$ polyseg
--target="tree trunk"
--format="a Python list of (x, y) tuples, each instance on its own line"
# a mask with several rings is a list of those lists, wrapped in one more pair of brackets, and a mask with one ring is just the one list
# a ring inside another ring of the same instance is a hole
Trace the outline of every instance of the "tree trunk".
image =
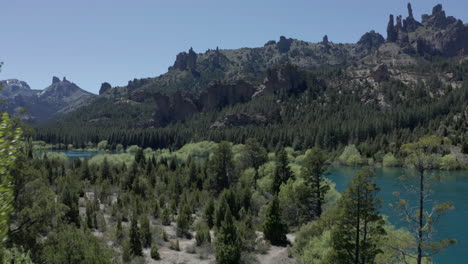
[(422, 262), (422, 252), (423, 234), (423, 230), (422, 230), (424, 225), (423, 221), (424, 201), (424, 170), (425, 169), (421, 168), (419, 169), (420, 183), (419, 203), (419, 207), (418, 236), (418, 245), (417, 252), (418, 250), (417, 260), (417, 264), (421, 264)]
[(356, 224), (356, 229), (355, 254), (355, 259), (354, 263), (357, 264), (359, 264), (360, 250), (360, 212), (361, 208), (360, 201), (361, 197), (360, 196), (360, 192), (359, 188), (361, 187), (358, 187), (357, 200)]

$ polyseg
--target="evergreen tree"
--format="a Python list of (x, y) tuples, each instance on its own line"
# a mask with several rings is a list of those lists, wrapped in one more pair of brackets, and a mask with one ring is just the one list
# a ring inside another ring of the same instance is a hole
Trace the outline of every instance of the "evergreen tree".
[(143, 243), (143, 247), (146, 248), (150, 247), (152, 242), (152, 236), (150, 228), (150, 223), (148, 217), (145, 215), (144, 214), (141, 218), (140, 222), (141, 228), (141, 239)]
[(132, 217), (131, 224), (129, 238), (130, 247), (130, 251), (133, 256), (141, 256), (143, 255), (142, 248), (140, 229), (138, 225), (138, 222), (136, 218), (136, 214)]
[(143, 167), (146, 163), (146, 160), (144, 154), (143, 148), (138, 148), (138, 149), (135, 155), (135, 162), (141, 166)]
[(179, 237), (186, 236), (190, 236), (189, 229), (192, 220), (191, 217), (191, 211), (189, 205), (184, 201), (181, 205), (179, 211), (177, 219), (177, 234)]
[(246, 140), (245, 149), (244, 164), (245, 162), (247, 167), (251, 167), (255, 169), (254, 186), (255, 188), (258, 176), (258, 170), (261, 165), (268, 161), (268, 155), (266, 150), (259, 143), (255, 138), (250, 138)]
[(277, 245), (284, 246), (287, 242), (286, 233), (287, 235), (287, 228), (286, 224), (282, 221), (281, 216), (281, 210), (279, 204), (279, 200), (276, 194), (267, 209), (265, 220), (263, 224), (263, 231), (265, 239), (269, 240), (272, 245)]
[(111, 176), (109, 164), (107, 158), (108, 157), (105, 157), (102, 165), (101, 174), (101, 178), (102, 180), (106, 180), (111, 179)]
[(210, 198), (204, 209), (204, 217), (210, 229), (214, 226), (214, 219), (215, 209), (214, 200), (211, 198)]
[(217, 235), (216, 240), (216, 262), (219, 264), (238, 264), (240, 260), (242, 245), (239, 236), (238, 231), (234, 223), (232, 215), (228, 207), (224, 219)]
[(219, 194), (224, 188), (229, 188), (230, 184), (234, 181), (234, 166), (232, 158), (232, 152), (230, 143), (222, 141), (218, 144), (213, 153), (213, 157), (210, 161), (210, 170), (213, 177), (214, 188)]
[(276, 194), (280, 191), (281, 184), (286, 183), (289, 179), (293, 177), (293, 176), (292, 172), (289, 166), (288, 156), (286, 151), (284, 148), (280, 147), (278, 151), (276, 153), (276, 164), (272, 186), (272, 191), (275, 195)]
[(323, 176), (326, 170), (325, 165), (326, 158), (325, 155), (321, 149), (316, 147), (309, 152), (307, 152), (304, 161), (304, 165), (301, 172), (303, 178), (304, 178), (307, 185), (311, 190), (312, 194), (311, 198), (309, 202), (309, 206), (311, 213), (308, 220), (311, 220), (312, 217), (319, 217), (322, 213), (322, 206), (324, 202), (325, 193), (329, 190), (329, 186), (324, 182)]
[(338, 210), (339, 216), (336, 225), (332, 231), (332, 245), (335, 251), (336, 256), (335, 258), (337, 263), (349, 264), (362, 264), (373, 263), (377, 254), (383, 252), (377, 246), (377, 242), (386, 234), (384, 227), (385, 222), (379, 212), (381, 201), (376, 196), (379, 190), (375, 182), (375, 175), (370, 168), (363, 168), (353, 179), (351, 183), (348, 184), (348, 188), (344, 191), (340, 200)]

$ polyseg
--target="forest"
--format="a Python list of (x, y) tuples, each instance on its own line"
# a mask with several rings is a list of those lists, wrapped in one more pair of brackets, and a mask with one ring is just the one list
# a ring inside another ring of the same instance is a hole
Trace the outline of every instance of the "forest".
[[(435, 239), (432, 235), (434, 226), (442, 215), (455, 208), (450, 202), (434, 203), (428, 200), (430, 176), (427, 172), (443, 159), (448, 139), (434, 136), (421, 138), (417, 141), (402, 145), (400, 161), (415, 170), (421, 189), (415, 193), (417, 199), (399, 198), (393, 206), (407, 217), (401, 219), (407, 222), (409, 228), (396, 228), (379, 210), (382, 204), (372, 168), (363, 166), (354, 176), (343, 193), (336, 192), (333, 182), (325, 176), (334, 159), (330, 153), (317, 147), (300, 152), (279, 143), (271, 153), (256, 139), (250, 138), (243, 144), (233, 144), (225, 141), (190, 143), (175, 151), (139, 147), (135, 145), (85, 159), (81, 158), (69, 159), (63, 153), (40, 150), (38, 143), (22, 137), (21, 125), (4, 115), (2, 126), (2, 179), (1, 254), (4, 263), (144, 263), (155, 261), (177, 262), (179, 254), (186, 254), (196, 263), (257, 263), (270, 249), (287, 251), (287, 263), (430, 263), (433, 256), (456, 242), (453, 238)], [(361, 165), (356, 147), (348, 146), (338, 158), (349, 165)], [(105, 142), (100, 142), (99, 149), (111, 148)]]

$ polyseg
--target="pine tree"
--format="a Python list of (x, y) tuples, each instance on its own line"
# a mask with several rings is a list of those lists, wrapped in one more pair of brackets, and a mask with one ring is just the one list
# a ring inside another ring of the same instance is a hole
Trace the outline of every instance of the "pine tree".
[(177, 236), (181, 237), (184, 236), (190, 236), (189, 229), (192, 220), (190, 206), (186, 203), (188, 202), (183, 202), (180, 207), (177, 219)]
[(138, 148), (138, 150), (135, 155), (135, 162), (141, 166), (145, 166), (146, 162), (146, 160), (144, 154), (143, 148)]
[(102, 180), (111, 179), (110, 167), (109, 166), (108, 162), (107, 157), (105, 157), (102, 165), (101, 174), (101, 178)]
[(214, 226), (214, 221), (215, 207), (214, 202), (212, 198), (210, 198), (204, 209), (204, 217), (210, 229)]
[(326, 171), (325, 164), (326, 159), (325, 155), (321, 149), (316, 147), (306, 154), (304, 161), (304, 165), (301, 172), (302, 176), (305, 180), (307, 186), (311, 189), (312, 195), (309, 204), (310, 211), (311, 213), (308, 220), (310, 220), (314, 217), (319, 217), (322, 213), (322, 206), (324, 202), (324, 198), (326, 193), (329, 189), (329, 187), (324, 181), (323, 175)]
[(276, 154), (276, 165), (275, 169), (273, 182), (272, 187), (272, 192), (275, 194), (279, 193), (281, 185), (281, 184), (286, 183), (289, 179), (293, 177), (292, 171), (291, 170), (289, 166), (288, 155), (284, 148), (280, 147)]
[(147, 248), (151, 246), (152, 238), (152, 236), (150, 228), (150, 223), (148, 217), (145, 215), (144, 214), (141, 218), (140, 222), (141, 224), (141, 239), (143, 243), (143, 247)]
[(374, 263), (374, 260), (377, 254), (383, 252), (377, 246), (377, 242), (386, 234), (384, 227), (385, 222), (379, 212), (381, 201), (376, 196), (379, 190), (375, 182), (375, 175), (370, 168), (363, 168), (353, 179), (346, 190), (344, 191), (340, 200), (338, 209), (339, 215), (337, 223), (332, 232), (332, 245), (335, 251), (336, 257), (336, 262), (345, 264), (349, 263), (360, 264)]
[(212, 175), (214, 184), (214, 189), (219, 193), (224, 189), (229, 187), (234, 180), (234, 167), (231, 147), (230, 143), (226, 142), (220, 142), (217, 146), (213, 153), (213, 157), (210, 161), (210, 171)]
[(224, 221), (223, 221), (216, 238), (216, 262), (219, 264), (238, 264), (240, 260), (241, 252), (242, 245), (239, 236), (238, 231), (234, 223), (232, 215), (228, 207), (225, 216)]
[(282, 221), (281, 216), (281, 210), (279, 204), (279, 200), (276, 194), (267, 209), (265, 220), (263, 224), (263, 230), (265, 239), (269, 240), (273, 245), (277, 245), (284, 246), (287, 242), (286, 234), (287, 232), (287, 228), (286, 224)]
[(130, 241), (129, 240), (130, 246), (130, 251), (132, 255), (137, 256), (143, 256), (142, 247), (140, 231), (140, 227), (139, 229), (138, 224), (135, 214), (131, 221), (131, 225), (129, 237)]

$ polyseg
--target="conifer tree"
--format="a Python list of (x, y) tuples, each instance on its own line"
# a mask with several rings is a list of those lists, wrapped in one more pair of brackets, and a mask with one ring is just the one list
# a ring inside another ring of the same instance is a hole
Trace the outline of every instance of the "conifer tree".
[(102, 180), (111, 179), (110, 167), (109, 166), (108, 162), (107, 157), (105, 157), (102, 165), (101, 174), (101, 178)]
[(385, 222), (379, 212), (381, 201), (376, 196), (379, 190), (375, 182), (375, 175), (370, 168), (362, 168), (353, 179), (351, 183), (348, 184), (348, 188), (344, 191), (339, 202), (338, 213), (339, 214), (338, 221), (332, 231), (332, 245), (336, 255), (335, 259), (337, 263), (349, 264), (362, 264), (373, 263), (377, 254), (383, 252), (378, 248), (377, 243), (386, 233), (384, 229)]
[(219, 264), (238, 264), (240, 260), (242, 246), (236, 226), (235, 226), (233, 218), (229, 208), (227, 208), (224, 219), (218, 233), (216, 237), (216, 262)]
[(212, 159), (210, 161), (210, 169), (213, 179), (215, 191), (216, 189), (219, 194), (224, 188), (229, 188), (230, 184), (234, 181), (234, 167), (231, 147), (230, 143), (226, 142), (220, 142), (214, 150)]
[(287, 153), (284, 148), (280, 147), (276, 154), (276, 164), (272, 186), (272, 191), (275, 195), (276, 194), (280, 191), (281, 184), (286, 183), (289, 179), (293, 177), (292, 171), (291, 170), (289, 166), (288, 156)]
[(129, 240), (130, 246), (130, 251), (132, 255), (137, 256), (141, 256), (143, 255), (142, 248), (140, 229), (138, 225), (138, 222), (135, 215), (134, 214), (131, 221), (131, 225), (129, 237), (130, 241)]
[(263, 224), (263, 230), (265, 239), (269, 240), (272, 245), (279, 245), (281, 246), (287, 244), (286, 232), (287, 234), (287, 228), (286, 224), (282, 221), (281, 216), (281, 210), (279, 204), (279, 200), (276, 194), (267, 209), (265, 220)]
[(308, 220), (311, 220), (312, 217), (319, 217), (322, 213), (322, 206), (324, 202), (325, 193), (329, 190), (329, 186), (324, 182), (323, 176), (326, 170), (325, 165), (326, 158), (325, 155), (321, 149), (316, 147), (306, 154), (304, 161), (304, 165), (301, 172), (302, 176), (305, 180), (306, 184), (311, 190), (312, 194), (311, 198), (309, 202), (309, 206), (311, 213)]

